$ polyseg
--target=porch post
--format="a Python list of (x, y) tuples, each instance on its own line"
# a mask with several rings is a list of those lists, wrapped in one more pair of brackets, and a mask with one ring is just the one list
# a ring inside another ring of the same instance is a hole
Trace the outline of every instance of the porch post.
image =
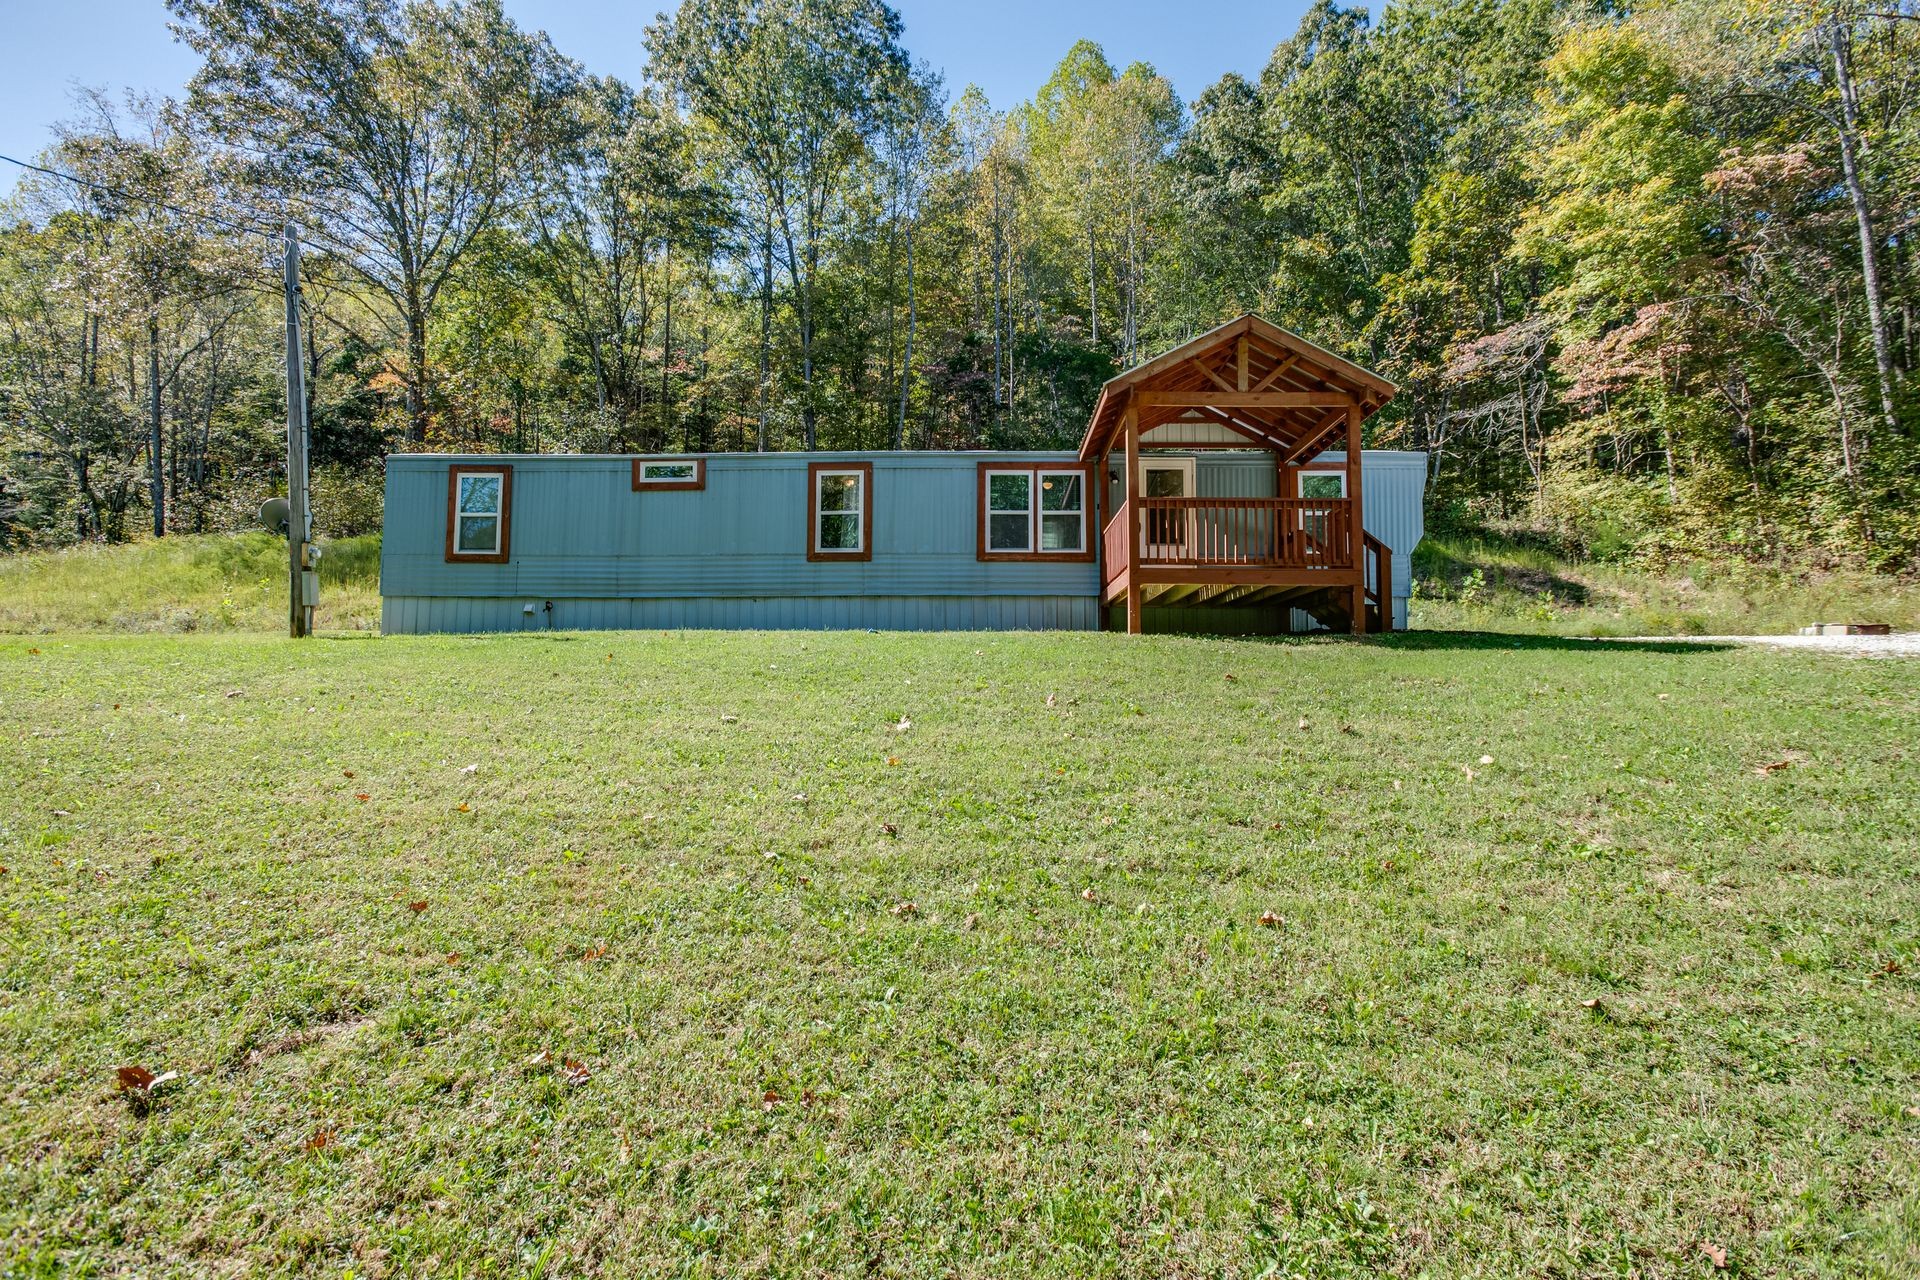
[(1350, 544), (1354, 560), (1355, 580), (1351, 596), (1352, 634), (1364, 636), (1367, 632), (1364, 577), (1365, 565), (1361, 452), (1361, 433), (1362, 411), (1357, 398), (1348, 404), (1346, 412), (1346, 488), (1351, 519)]
[(1139, 509), (1140, 489), (1139, 453), (1140, 447), (1139, 412), (1131, 394), (1124, 415), (1126, 491), (1128, 507), (1127, 550), (1127, 630), (1129, 634), (1140, 634), (1142, 630), (1142, 606), (1141, 589), (1137, 579), (1140, 543), (1141, 518)]

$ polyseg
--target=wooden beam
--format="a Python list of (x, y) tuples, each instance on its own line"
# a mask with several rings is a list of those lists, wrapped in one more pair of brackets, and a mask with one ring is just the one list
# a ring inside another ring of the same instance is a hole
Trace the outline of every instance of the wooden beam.
[(1156, 565), (1135, 570), (1129, 579), (1141, 585), (1172, 583), (1195, 583), (1219, 585), (1241, 585), (1245, 584), (1350, 587), (1361, 581), (1363, 571), (1356, 567), (1328, 568), (1242, 566), (1238, 565)]
[(1220, 390), (1232, 392), (1236, 389), (1233, 385), (1198, 358), (1196, 358), (1189, 363), (1214, 383)]
[(1248, 363), (1249, 355), (1248, 338), (1243, 334), (1237, 339), (1236, 348), (1236, 389), (1243, 393), (1249, 391)]
[(1297, 354), (1289, 354), (1278, 362), (1260, 381), (1247, 390), (1255, 392), (1264, 392), (1297, 363), (1299, 358)]
[(1126, 489), (1129, 514), (1126, 531), (1126, 559), (1128, 567), (1127, 608), (1127, 632), (1131, 635), (1142, 634), (1142, 601), (1137, 566), (1140, 549), (1140, 424), (1137, 397), (1131, 397), (1124, 411)]
[(1366, 635), (1368, 630), (1364, 583), (1364, 514), (1362, 484), (1362, 454), (1361, 433), (1363, 410), (1355, 402), (1346, 409), (1346, 492), (1352, 514), (1351, 536), (1357, 566), (1361, 570), (1359, 582), (1353, 587), (1351, 595), (1352, 631), (1354, 635)]
[(1284, 465), (1294, 465), (1325, 448), (1323, 442), (1327, 437), (1342, 421), (1344, 414), (1333, 414), (1302, 437), (1298, 445), (1282, 459)]
[(1195, 408), (1206, 407), (1232, 407), (1290, 409), (1320, 407), (1357, 407), (1353, 397), (1343, 392), (1254, 392), (1193, 390), (1189, 391), (1147, 390), (1138, 393), (1136, 400), (1142, 408), (1171, 407)]

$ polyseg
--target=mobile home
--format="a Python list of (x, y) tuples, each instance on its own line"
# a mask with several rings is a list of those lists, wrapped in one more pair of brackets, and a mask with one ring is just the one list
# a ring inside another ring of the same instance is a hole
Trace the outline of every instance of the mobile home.
[(382, 566), (383, 630), (393, 633), (610, 628), (1112, 629), (1266, 633), (1322, 627), (1359, 631), (1404, 627), (1411, 552), (1422, 535), (1423, 454), (1353, 449), (1361, 422), (1393, 394), (1390, 383), (1254, 317), (1245, 317), (1110, 381), (1077, 452), (914, 452), (673, 455), (396, 455), (388, 459)]

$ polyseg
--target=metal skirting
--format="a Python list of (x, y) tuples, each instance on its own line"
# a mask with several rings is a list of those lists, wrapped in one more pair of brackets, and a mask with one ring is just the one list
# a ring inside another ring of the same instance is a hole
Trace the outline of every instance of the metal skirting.
[(647, 599), (518, 597), (504, 598), (388, 596), (383, 597), (382, 630), (384, 634), (487, 633), (558, 630), (717, 630), (740, 629), (795, 630), (1093, 630), (1099, 625), (1098, 603), (1092, 596), (1025, 596), (695, 597)]

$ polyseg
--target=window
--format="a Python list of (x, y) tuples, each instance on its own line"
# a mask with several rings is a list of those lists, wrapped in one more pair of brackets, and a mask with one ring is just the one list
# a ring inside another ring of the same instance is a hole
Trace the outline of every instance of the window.
[(512, 489), (512, 467), (501, 465), (454, 466), (449, 473), (446, 558), (449, 562), (504, 563), (508, 560)]
[(701, 458), (665, 458), (637, 458), (633, 460), (632, 488), (634, 492), (653, 490), (704, 490), (705, 460)]
[(1339, 499), (1345, 497), (1346, 477), (1344, 471), (1303, 471), (1299, 477), (1299, 496), (1303, 499)]
[[(1344, 471), (1302, 471), (1298, 478), (1300, 499), (1307, 501), (1328, 501), (1344, 499), (1346, 495), (1346, 475)], [(1313, 558), (1319, 556), (1331, 537), (1330, 508), (1303, 507), (1299, 513), (1300, 526), (1307, 536), (1306, 554)]]
[(809, 463), (808, 560), (870, 560), (872, 555), (872, 463)]
[(985, 462), (979, 466), (980, 527), (977, 555), (980, 560), (1058, 560), (1085, 561), (1093, 559), (1087, 529), (1090, 469), (1083, 467), (1023, 467)]

